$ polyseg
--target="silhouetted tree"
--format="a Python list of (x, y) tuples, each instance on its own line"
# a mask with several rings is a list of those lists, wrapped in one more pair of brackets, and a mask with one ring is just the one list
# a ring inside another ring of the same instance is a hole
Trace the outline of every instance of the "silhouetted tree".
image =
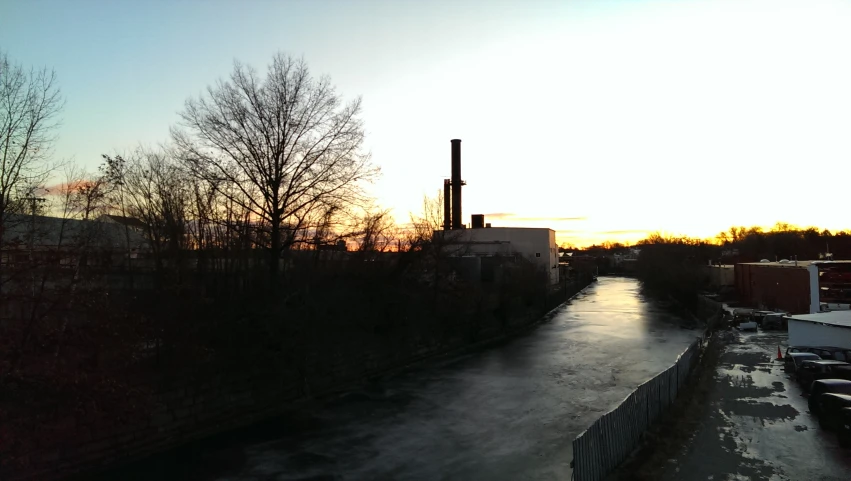
[[(274, 56), (265, 76), (260, 77), (254, 69), (236, 63), (229, 79), (219, 82), (199, 98), (188, 100), (181, 115), (183, 129), (173, 129), (172, 134), (180, 155), (192, 174), (210, 183), (219, 193), (250, 212), (253, 221), (267, 228), (269, 266), (273, 282), (277, 279), (281, 254), (291, 247), (295, 232), (312, 226), (308, 225), (318, 211), (326, 212), (331, 208), (342, 209), (362, 198), (362, 183), (373, 178), (378, 170), (371, 165), (369, 156), (361, 152), (365, 132), (360, 118), (361, 102), (359, 98), (344, 106), (328, 78), (313, 79), (304, 61), (279, 54)], [(232, 188), (221, 188), (225, 182)]]
[(63, 102), (54, 72), (45, 68), (39, 70), (26, 68), (12, 62), (4, 51), (0, 51), (0, 246), (3, 241), (4, 229), (8, 213), (21, 213), (26, 211), (28, 204), (27, 197), (32, 197), (36, 188), (41, 187), (52, 169), (49, 163), (50, 150), (54, 139), (54, 132), (58, 124), (57, 117), (63, 106)]

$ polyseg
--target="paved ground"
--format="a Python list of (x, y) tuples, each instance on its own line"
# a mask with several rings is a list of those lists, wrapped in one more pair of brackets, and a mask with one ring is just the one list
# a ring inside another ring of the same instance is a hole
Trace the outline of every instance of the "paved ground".
[(550, 315), (549, 320), (527, 334), (498, 346), (459, 358), (433, 363), (299, 413), (300, 422), (271, 426), (262, 439), (237, 442), (173, 461), (150, 461), (113, 476), (117, 479), (315, 480), (565, 480), (570, 479), (571, 441), (599, 416), (619, 403), (632, 389), (669, 366), (699, 332), (681, 328), (684, 319), (639, 295), (637, 281), (623, 278), (600, 278), (599, 282)]
[(697, 415), (701, 417), (698, 427), (691, 440), (679, 455), (669, 460), (658, 479), (683, 481), (696, 480), (773, 480), (846, 481), (851, 478), (851, 451), (840, 449), (833, 434), (819, 428), (817, 419), (809, 414), (806, 399), (796, 382), (783, 371), (782, 362), (775, 361), (778, 344), (785, 351), (787, 340), (786, 333), (733, 333), (730, 342), (724, 349), (710, 387), (708, 399)]

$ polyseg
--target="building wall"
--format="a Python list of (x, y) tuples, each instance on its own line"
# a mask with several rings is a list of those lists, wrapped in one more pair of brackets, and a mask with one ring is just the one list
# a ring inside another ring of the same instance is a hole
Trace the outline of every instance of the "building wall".
[(555, 231), (545, 228), (493, 227), (495, 228), (466, 229), (461, 231), (452, 231), (448, 234), (443, 235), (459, 236), (451, 240), (460, 244), (459, 251), (461, 255), (501, 255), (518, 254), (537, 265), (547, 273), (552, 285), (559, 282), (558, 260), (558, 250), (555, 238)]
[(830, 346), (841, 347), (851, 349), (851, 328), (847, 328), (824, 325), (811, 322), (790, 319), (788, 323), (789, 341), (789, 345), (808, 346)]
[(719, 266), (715, 265), (711, 266), (707, 265), (702, 268), (704, 273), (707, 277), (711, 286), (719, 287), (726, 286), (735, 286), (735, 271), (733, 266)]
[(790, 266), (766, 266), (751, 264), (737, 264), (735, 268), (735, 285), (741, 300), (746, 303), (758, 308), (779, 309), (795, 314), (803, 314), (810, 313), (810, 274), (806, 268)]

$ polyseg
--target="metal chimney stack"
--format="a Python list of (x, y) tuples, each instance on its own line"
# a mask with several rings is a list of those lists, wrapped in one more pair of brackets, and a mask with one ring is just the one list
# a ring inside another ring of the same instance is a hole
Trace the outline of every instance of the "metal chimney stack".
[(444, 211), (443, 230), (450, 230), (452, 226), (451, 221), (451, 179), (444, 179), (444, 188), (443, 195), (444, 207)]
[(452, 210), (451, 214), (452, 220), (452, 229), (463, 229), (464, 227), (462, 220), (462, 202), (461, 187), (466, 184), (461, 180), (461, 139), (451, 139), (451, 189), (452, 193), (451, 198)]

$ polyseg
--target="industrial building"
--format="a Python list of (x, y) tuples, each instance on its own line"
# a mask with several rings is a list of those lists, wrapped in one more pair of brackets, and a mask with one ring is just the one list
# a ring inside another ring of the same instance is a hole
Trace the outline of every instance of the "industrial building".
[[(546, 228), (506, 227), (492, 227), (481, 214), (471, 215), (470, 229), (462, 222), (462, 187), (467, 183), (461, 179), (461, 140), (454, 138), (451, 142), (451, 179), (444, 179), (444, 219), (442, 231), (437, 231), (433, 234), (448, 244), (450, 255), (470, 258), (519, 256), (529, 261), (547, 275), (550, 283), (556, 285), (559, 281), (558, 249), (554, 230)], [(468, 264), (482, 265), (480, 260), (469, 259)]]
[(847, 310), (793, 316), (788, 320), (789, 346), (831, 346), (851, 349), (851, 311)]
[(714, 265), (710, 264), (702, 267), (702, 272), (706, 282), (711, 288), (720, 288), (731, 287), (735, 285), (735, 265)]
[(773, 309), (786, 311), (795, 314), (810, 314), (824, 311), (826, 305), (834, 309), (847, 308), (851, 300), (851, 261), (801, 261), (784, 259), (776, 262), (763, 261), (737, 264), (735, 268), (735, 286), (740, 299), (744, 303), (763, 309)]

